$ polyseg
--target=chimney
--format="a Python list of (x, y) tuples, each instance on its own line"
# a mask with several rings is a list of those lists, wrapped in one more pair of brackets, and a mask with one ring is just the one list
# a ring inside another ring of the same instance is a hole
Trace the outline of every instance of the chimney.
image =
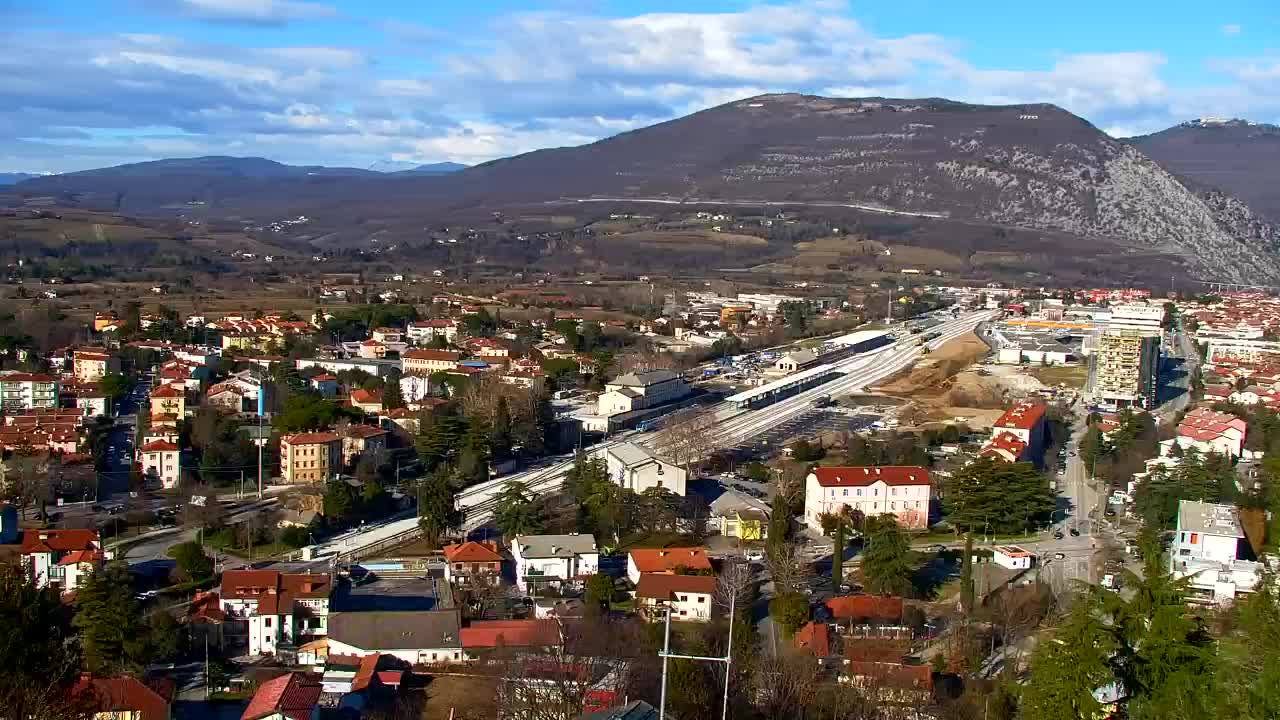
[(660, 550), (658, 553), (659, 557), (665, 557), (666, 553), (666, 551), (664, 550)]
[(551, 550), (551, 554), (557, 554), (559, 549), (560, 549), (559, 546), (553, 545), (552, 544)]
[(869, 475), (870, 473), (870, 469), (866, 467), (863, 467), (864, 475)]
[(875, 473), (878, 477), (881, 473), (881, 469), (878, 467), (876, 467), (875, 469)]

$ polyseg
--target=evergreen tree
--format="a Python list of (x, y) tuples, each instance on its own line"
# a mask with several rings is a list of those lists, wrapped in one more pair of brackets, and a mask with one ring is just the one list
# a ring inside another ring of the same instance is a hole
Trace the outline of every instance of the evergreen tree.
[(148, 660), (148, 634), (142, 622), (139, 607), (133, 595), (128, 568), (123, 562), (113, 562), (92, 573), (76, 592), (76, 611), (73, 622), (81, 640), (85, 664), (91, 672), (105, 676), (140, 670)]
[(495, 525), (507, 538), (519, 535), (536, 534), (542, 531), (546, 520), (541, 505), (522, 483), (509, 482), (504, 487), (497, 499), (494, 517)]
[(419, 486), (418, 503), (419, 526), (429, 545), (438, 546), (441, 538), (450, 531), (460, 527), (463, 519), (461, 512), (456, 509), (455, 494), (443, 472), (428, 476)]
[(966, 616), (972, 612), (975, 601), (975, 586), (973, 574), (973, 541), (971, 535), (966, 535), (962, 559), (960, 583), (961, 601), (961, 607)]
[(512, 433), (512, 420), (506, 396), (500, 396), (496, 405), (493, 424), (489, 434), (490, 440), (490, 450), (492, 457), (500, 461), (508, 458), (512, 451), (513, 442)]
[(891, 514), (868, 519), (861, 565), (865, 585), (869, 593), (905, 595), (911, 587), (911, 578), (915, 571), (915, 555), (910, 549), (910, 542)]
[(42, 720), (58, 720), (85, 717), (74, 709), (70, 691), (79, 674), (80, 656), (64, 609), (54, 586), (37, 587), (18, 564), (0, 563), (0, 663), (0, 704), (2, 717)]

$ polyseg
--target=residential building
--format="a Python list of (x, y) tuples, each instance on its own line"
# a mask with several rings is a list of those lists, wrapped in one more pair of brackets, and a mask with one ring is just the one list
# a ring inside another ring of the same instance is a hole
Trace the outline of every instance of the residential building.
[(185, 390), (179, 385), (162, 385), (152, 391), (149, 397), (150, 414), (154, 416), (165, 415), (171, 415), (179, 419), (185, 418), (187, 409)]
[(541, 369), (515, 369), (504, 373), (499, 376), (500, 381), (506, 384), (522, 387), (530, 390), (535, 394), (539, 394), (545, 389), (546, 379), (545, 375)]
[(323, 397), (330, 398), (336, 396), (338, 389), (338, 381), (336, 376), (328, 373), (322, 373), (311, 377), (308, 381), (309, 385)]
[(386, 449), (388, 432), (378, 427), (367, 425), (350, 425), (343, 430), (342, 437), (342, 455), (344, 464), (351, 464), (363, 455), (375, 453)]
[(1263, 564), (1242, 559), (1247, 543), (1238, 508), (1231, 505), (1209, 503), (1191, 500), (1180, 500), (1175, 533), (1169, 552), (1169, 567), (1175, 579), (1189, 578), (1190, 587), (1195, 599), (1220, 604), (1230, 604), (1238, 594), (1253, 592), (1263, 577)]
[(571, 534), (567, 535), (534, 535), (516, 536), (511, 543), (511, 551), (515, 566), (516, 583), (521, 591), (527, 591), (529, 585), (559, 584), (597, 573), (599, 566), (599, 553), (593, 536), (589, 534)]
[(635, 549), (628, 552), (627, 571), (628, 580), (636, 585), (644, 574), (662, 574), (671, 575), (682, 571), (688, 572), (711, 573), (712, 567), (704, 547), (675, 547), (671, 548)]
[(98, 382), (109, 373), (118, 373), (120, 369), (118, 358), (102, 350), (92, 349), (80, 349), (73, 352), (73, 373), (78, 381), (84, 383)]
[(501, 648), (533, 650), (533, 649), (557, 647), (563, 644), (564, 640), (559, 624), (556, 620), (523, 619), (514, 620), (472, 621), (460, 631), (462, 646), (466, 660), (478, 660)]
[(438, 337), (442, 338), (450, 344), (457, 340), (460, 323), (456, 320), (448, 319), (431, 319), (433, 320), (410, 322), (405, 335), (410, 342), (421, 345), (428, 344)]
[(11, 373), (0, 376), (0, 409), (6, 412), (16, 410), (49, 409), (58, 407), (60, 383), (57, 377), (51, 375), (27, 373)]
[(927, 665), (908, 665), (899, 660), (890, 662), (866, 660), (853, 660), (846, 658), (841, 668), (839, 680), (859, 688), (872, 701), (881, 706), (891, 706), (900, 705), (914, 713), (914, 709), (933, 702), (933, 684), (931, 667)]
[(989, 440), (983, 447), (980, 454), (987, 457), (991, 457), (1006, 463), (1027, 462), (1034, 462), (1035, 458), (1030, 451), (1030, 445), (1018, 438), (1014, 433), (1003, 432)]
[(291, 484), (317, 483), (326, 481), (339, 471), (342, 465), (342, 439), (333, 431), (302, 433), (283, 436), (280, 441), (280, 453), (281, 475), (284, 483)]
[(247, 625), (249, 655), (276, 654), (328, 633), (329, 598), (332, 587), (330, 576), (326, 574), (299, 574), (283, 573), (273, 570), (229, 570), (223, 573), (219, 592), (220, 608), (229, 620), (244, 621)]
[(176, 443), (165, 440), (154, 440), (143, 445), (139, 450), (139, 457), (144, 478), (157, 482), (163, 489), (172, 489), (177, 487), (180, 481), (181, 472), (180, 457), (180, 448)]
[(1016, 461), (1026, 460), (1038, 463), (1042, 460), (1048, 438), (1045, 403), (1035, 400), (1024, 400), (1014, 405), (1004, 412), (992, 425), (992, 443), (1004, 437), (1003, 443), (1011, 449), (1019, 446), (1008, 442), (1010, 437), (1022, 443), (1021, 450)]
[(369, 359), (380, 359), (385, 357), (388, 349), (386, 344), (380, 341), (373, 339), (368, 339), (359, 343), (357, 353), (359, 357)]
[(329, 616), (328, 635), (326, 639), (329, 655), (363, 656), (374, 654), (390, 655), (414, 665), (425, 665), (462, 662), (464, 658), (461, 637), (461, 612), (455, 608), (446, 610), (408, 611), (370, 611), (336, 612)]
[(176, 687), (172, 680), (162, 679), (146, 682), (127, 675), (105, 678), (96, 678), (84, 673), (72, 688), (71, 696), (84, 702), (85, 708), (92, 712), (91, 720), (169, 720)]
[(241, 716), (241, 720), (320, 720), (320, 701), (323, 690), (320, 675), (315, 673), (297, 672), (279, 676), (261, 684)]
[(351, 391), (350, 398), (350, 403), (352, 407), (358, 409), (367, 414), (377, 414), (383, 412), (383, 404), (382, 397), (380, 392), (361, 388), (357, 388)]
[(38, 587), (53, 586), (65, 593), (74, 592), (94, 570), (102, 566), (109, 557), (103, 550), (97, 531), (84, 529), (49, 529), (23, 531), (19, 550), (23, 564)]
[(721, 535), (745, 541), (763, 540), (767, 539), (768, 525), (771, 514), (771, 507), (764, 501), (733, 490), (726, 490), (710, 503), (709, 509), (712, 526), (718, 526)]
[(618, 377), (605, 385), (605, 391), (600, 394), (597, 403), (598, 415), (607, 416), (654, 407), (684, 398), (690, 393), (690, 389), (680, 374), (666, 369), (653, 370), (628, 373)]
[(300, 370), (315, 368), (335, 374), (345, 371), (360, 370), (376, 377), (384, 378), (391, 374), (393, 370), (400, 369), (402, 361), (393, 359), (359, 358), (306, 358), (296, 360), (295, 365)]
[(622, 442), (607, 448), (605, 456), (609, 477), (615, 484), (641, 495), (647, 490), (660, 488), (679, 496), (686, 495), (687, 473), (684, 468), (664, 460), (643, 446), (628, 442)]
[(1166, 456), (1171, 453), (1173, 444), (1184, 450), (1194, 449), (1202, 454), (1215, 453), (1233, 458), (1240, 457), (1243, 452), (1247, 428), (1246, 421), (1229, 413), (1215, 411), (1209, 408), (1199, 408), (1186, 414), (1181, 422), (1177, 427), (1175, 437), (1161, 442), (1162, 454)]
[(900, 526), (909, 529), (920, 529), (928, 526), (932, 488), (929, 473), (925, 468), (917, 466), (880, 466), (876, 467), (819, 467), (810, 472), (806, 479), (805, 510), (804, 521), (811, 527), (821, 529), (821, 516), (825, 513), (840, 513), (846, 508), (860, 511), (866, 517), (887, 514), (895, 515)]
[(405, 375), (415, 374), (420, 375), (429, 375), (433, 373), (457, 369), (462, 357), (461, 353), (443, 350), (432, 350), (422, 349), (405, 351), (401, 356), (401, 362), (402, 370)]
[(904, 611), (904, 599), (900, 596), (856, 594), (829, 598), (824, 603), (832, 621), (848, 626), (872, 625), (886, 627), (897, 627), (901, 625)]
[(665, 618), (665, 613), (670, 612), (672, 620), (699, 622), (709, 622), (717, 580), (714, 575), (676, 575), (646, 573), (640, 576), (635, 592), (636, 605), (642, 614), (653, 620)]
[(378, 327), (371, 330), (371, 339), (377, 342), (385, 344), (399, 344), (404, 342), (404, 332), (398, 328), (388, 327)]
[(1128, 405), (1150, 407), (1155, 400), (1159, 374), (1159, 352), (1160, 338), (1145, 334), (1142, 330), (1124, 329), (1107, 329), (1098, 339), (1097, 349), (1091, 357), (1094, 365), (1092, 393), (1104, 401), (1118, 405)]
[(449, 582), (460, 585), (471, 584), (495, 585), (501, 583), (501, 570), (502, 558), (495, 543), (488, 542), (467, 541), (459, 544), (446, 545), (443, 549), (445, 564), (445, 577)]

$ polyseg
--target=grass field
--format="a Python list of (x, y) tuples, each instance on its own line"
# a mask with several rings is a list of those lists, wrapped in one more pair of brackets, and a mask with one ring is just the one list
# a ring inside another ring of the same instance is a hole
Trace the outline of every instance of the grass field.
[(1066, 387), (1079, 389), (1084, 387), (1087, 382), (1088, 370), (1086, 366), (1079, 365), (1075, 366), (1068, 366), (1030, 367), (1028, 371), (1031, 375), (1047, 386), (1054, 386), (1065, 385)]

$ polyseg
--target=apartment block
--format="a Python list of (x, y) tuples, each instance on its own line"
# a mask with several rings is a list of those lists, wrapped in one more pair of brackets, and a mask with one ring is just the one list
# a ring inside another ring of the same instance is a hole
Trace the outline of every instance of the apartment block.
[(1144, 331), (1131, 329), (1108, 329), (1099, 338), (1097, 351), (1094, 355), (1093, 393), (1103, 400), (1120, 405), (1133, 405), (1150, 408), (1155, 404), (1159, 373), (1159, 337), (1148, 335)]
[(290, 484), (323, 483), (341, 469), (342, 438), (335, 432), (311, 432), (288, 435), (281, 438), (280, 450), (281, 475), (284, 482)]

